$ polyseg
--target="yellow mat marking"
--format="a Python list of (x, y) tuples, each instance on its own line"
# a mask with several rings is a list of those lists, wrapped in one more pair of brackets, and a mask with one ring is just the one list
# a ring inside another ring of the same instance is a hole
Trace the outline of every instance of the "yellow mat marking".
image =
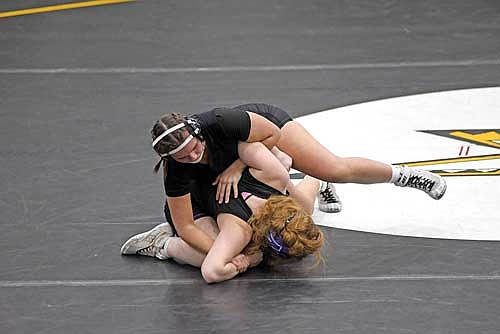
[(3, 12), (0, 13), (0, 18), (10, 17), (14, 16), (27, 15), (48, 12), (63, 10), (79, 8), (96, 6), (113, 4), (120, 3), (131, 2), (136, 0), (97, 0), (93, 1), (89, 1), (72, 3), (42, 7), (27, 9), (11, 11)]

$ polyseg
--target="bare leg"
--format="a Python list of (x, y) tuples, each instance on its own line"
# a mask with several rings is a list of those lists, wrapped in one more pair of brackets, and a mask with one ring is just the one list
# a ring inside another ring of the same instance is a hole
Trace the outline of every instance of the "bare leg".
[[(179, 237), (173, 237), (168, 241), (168, 246), (166, 252), (168, 256), (173, 259), (177, 262), (181, 264), (188, 264), (200, 268), (207, 254), (200, 252), (193, 248), (182, 239)], [(195, 224), (214, 240), (215, 240), (219, 232), (218, 227), (213, 218), (207, 216), (195, 220)]]
[(172, 237), (168, 244), (167, 252), (168, 256), (180, 264), (188, 264), (196, 267), (200, 267), (206, 255), (196, 250), (190, 246), (183, 240), (179, 237)]
[(295, 121), (290, 121), (282, 129), (282, 134), (277, 146), (292, 157), (292, 167), (304, 173), (325, 181), (337, 183), (358, 183), (367, 184), (388, 182), (391, 178), (392, 174), (392, 169), (390, 165), (364, 158), (344, 158), (336, 156), (319, 143), (304, 127)]
[(321, 180), (333, 183), (353, 183), (368, 184), (389, 182), (399, 186), (413, 188), (421, 190), (428, 194), (431, 198), (438, 200), (445, 194), (447, 186), (445, 180), (440, 176), (431, 172), (410, 167), (395, 166), (364, 158), (340, 158), (329, 151), (310, 135), (305, 128), (295, 121), (291, 121), (284, 125), (277, 147), (292, 157), (293, 161), (292, 167)]

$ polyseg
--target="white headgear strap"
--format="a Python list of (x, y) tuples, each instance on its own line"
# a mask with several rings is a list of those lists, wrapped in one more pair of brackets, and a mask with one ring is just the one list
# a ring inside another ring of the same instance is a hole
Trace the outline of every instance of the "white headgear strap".
[(181, 150), (194, 138), (193, 135), (189, 135), (183, 142), (182, 144), (181, 144), (176, 148), (172, 150), (165, 154), (160, 155), (163, 157), (165, 157), (174, 154), (180, 151)]
[(166, 130), (160, 135), (152, 142), (152, 147), (154, 148), (164, 137), (173, 132), (181, 128), (186, 126), (186, 124), (184, 123), (180, 123)]

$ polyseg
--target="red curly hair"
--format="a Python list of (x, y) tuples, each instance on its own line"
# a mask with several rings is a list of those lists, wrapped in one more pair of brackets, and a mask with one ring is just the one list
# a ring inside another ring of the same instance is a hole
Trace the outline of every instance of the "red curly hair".
[(253, 230), (252, 239), (246, 248), (245, 253), (250, 254), (255, 253), (260, 249), (264, 254), (268, 264), (275, 264), (279, 262), (279, 257), (274, 255), (267, 245), (267, 237), (270, 231), (280, 234), (284, 244), (288, 247), (288, 255), (292, 258), (297, 258), (299, 259), (312, 254), (316, 257), (316, 264), (322, 261), (321, 252), (321, 248), (324, 242), (324, 235), (320, 228), (315, 224), (311, 216), (291, 197), (280, 195), (272, 195), (266, 202), (259, 212), (251, 216), (248, 222)]

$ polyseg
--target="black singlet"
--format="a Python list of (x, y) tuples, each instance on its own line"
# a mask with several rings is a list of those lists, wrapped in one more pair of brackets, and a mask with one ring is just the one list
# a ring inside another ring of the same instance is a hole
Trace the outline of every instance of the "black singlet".
[(249, 193), (255, 196), (263, 199), (267, 199), (272, 195), (284, 195), (282, 192), (258, 180), (250, 173), (249, 168), (246, 168), (243, 172), (242, 176), (238, 184), (238, 189), (239, 193), (238, 198), (230, 197), (229, 203), (223, 203), (219, 204), (215, 199), (216, 188), (212, 187), (209, 192), (209, 214), (213, 217), (217, 217), (218, 214), (223, 213), (227, 213), (235, 215), (245, 221), (249, 219), (252, 214), (252, 211), (245, 201), (243, 193)]
[(250, 118), (247, 111), (256, 113), (268, 119), (281, 128), (283, 125), (292, 120), (291, 116), (281, 109), (271, 105), (265, 104), (245, 104), (230, 108), (217, 108), (210, 111), (193, 115), (192, 117), (197, 119), (202, 129), (201, 133), (209, 151), (209, 164), (197, 164), (179, 163), (169, 156), (168, 163), (168, 171), (164, 183), (166, 194), (170, 197), (176, 197), (185, 195), (189, 193), (193, 182), (207, 183), (211, 184), (219, 174), (225, 170), (233, 162), (238, 159), (238, 141), (247, 141), (250, 131)]
[[(231, 196), (228, 203), (219, 204), (215, 197), (216, 191), (216, 187), (205, 183), (200, 185), (191, 184), (191, 201), (193, 212), (193, 220), (206, 216), (210, 216), (216, 218), (219, 213), (227, 213), (232, 214), (246, 221), (251, 217), (252, 211), (245, 201), (244, 194), (245, 192), (260, 198), (267, 199), (272, 195), (285, 195), (269, 185), (265, 184), (253, 177), (248, 168), (246, 167), (238, 184), (239, 195), (237, 199)], [(175, 236), (177, 234), (173, 221), (168, 206), (165, 202), (164, 210), (166, 221), (170, 224)]]

